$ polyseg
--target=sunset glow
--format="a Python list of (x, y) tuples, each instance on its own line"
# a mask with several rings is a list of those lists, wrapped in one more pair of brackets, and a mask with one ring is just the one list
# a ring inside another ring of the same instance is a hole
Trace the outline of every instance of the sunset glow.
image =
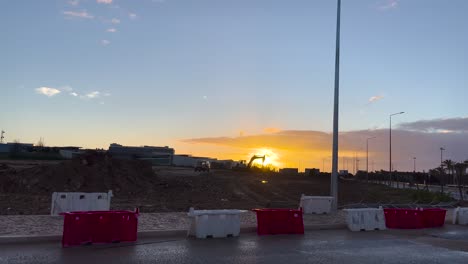
[[(280, 161), (279, 155), (272, 150), (273, 149), (265, 148), (261, 148), (253, 151), (253, 152), (249, 154), (248, 159), (255, 155), (265, 156), (265, 161), (263, 162), (263, 166), (268, 166), (276, 168), (279, 168), (283, 165)], [(253, 165), (260, 166), (262, 166), (262, 159), (256, 159), (253, 163)]]

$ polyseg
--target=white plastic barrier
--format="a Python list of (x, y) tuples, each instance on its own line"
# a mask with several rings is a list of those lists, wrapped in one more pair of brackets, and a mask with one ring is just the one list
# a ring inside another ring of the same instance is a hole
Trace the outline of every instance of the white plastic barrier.
[(468, 208), (466, 207), (458, 207), (454, 210), (453, 215), (453, 224), (466, 225), (468, 225)]
[(232, 236), (234, 237), (239, 235), (240, 231), (240, 223), (239, 214), (247, 211), (243, 210), (195, 210), (191, 207), (188, 216), (192, 218), (190, 227), (188, 231), (188, 236), (194, 236), (198, 238), (205, 238), (209, 237), (218, 238)]
[(111, 197), (113, 196), (111, 190), (107, 193), (94, 193), (72, 192), (55, 192), (52, 194), (51, 215), (56, 216), (63, 212), (80, 211), (105, 211), (110, 209)]
[(386, 230), (384, 211), (381, 207), (379, 208), (371, 208), (349, 209), (344, 209), (345, 212), (347, 212), (346, 220), (348, 228), (352, 231), (360, 231), (364, 230), (368, 231), (375, 230)]
[(304, 214), (326, 214), (330, 213), (331, 209), (331, 206), (334, 198), (333, 197), (325, 196), (306, 196), (302, 194), (299, 207), (303, 209)]

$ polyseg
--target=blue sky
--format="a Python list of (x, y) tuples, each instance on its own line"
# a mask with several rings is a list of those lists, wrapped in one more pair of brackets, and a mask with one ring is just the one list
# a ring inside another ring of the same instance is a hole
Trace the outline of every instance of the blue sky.
[[(336, 1), (324, 0), (238, 0), (234, 1), (214, 0), (73, 0), (36, 1), (16, 0), (1, 2), (0, 29), (2, 33), (0, 71), (3, 110), (0, 114), (0, 127), (7, 131), (6, 138), (35, 143), (41, 136), (49, 145), (78, 145), (88, 147), (106, 147), (113, 142), (132, 145), (176, 145), (183, 151), (196, 152), (203, 149), (181, 143), (181, 139), (262, 134), (267, 127), (276, 130), (308, 130), (329, 132), (332, 128), (332, 116)], [(408, 113), (394, 118), (396, 126), (399, 122), (467, 117), (466, 97), (468, 60), (467, 1), (405, 0), (342, 0), (340, 131), (348, 131), (387, 128), (389, 114), (401, 111)]]

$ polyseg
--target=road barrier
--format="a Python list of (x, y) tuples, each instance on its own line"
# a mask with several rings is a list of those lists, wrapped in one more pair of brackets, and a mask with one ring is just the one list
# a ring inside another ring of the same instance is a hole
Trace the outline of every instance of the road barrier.
[(453, 213), (453, 224), (466, 225), (468, 225), (468, 208), (466, 207), (456, 207)]
[(188, 231), (188, 236), (194, 236), (198, 238), (211, 238), (231, 237), (239, 236), (240, 230), (240, 219), (239, 214), (247, 211), (243, 210), (195, 210), (192, 208), (190, 208), (188, 215), (191, 219), (191, 223), (190, 227)]
[(445, 218), (447, 210), (438, 208), (424, 208), (423, 210), (422, 208), (423, 216), (423, 224), (425, 228), (441, 227), (443, 226), (445, 222)]
[(302, 209), (305, 214), (326, 214), (330, 213), (331, 209), (331, 206), (334, 198), (333, 197), (325, 196), (306, 196), (303, 194), (301, 195), (299, 207), (302, 208)]
[(67, 247), (86, 244), (103, 243), (128, 242), (133, 242), (137, 240), (138, 217), (139, 213), (138, 208), (135, 212), (129, 211), (96, 211), (74, 212), (69, 212), (61, 213), (64, 217), (63, 233), (62, 238), (62, 246)]
[(352, 231), (361, 231), (382, 230), (386, 230), (384, 211), (381, 207), (379, 208), (371, 208), (349, 209), (344, 209), (345, 212), (347, 212), (346, 220), (348, 228)]
[(257, 220), (257, 234), (260, 235), (285, 234), (304, 234), (304, 227), (302, 214), (303, 214), (302, 210), (292, 209), (252, 209), (252, 211), (256, 212)]
[(81, 211), (105, 211), (110, 209), (111, 198), (113, 195), (111, 190), (107, 193), (94, 193), (72, 192), (55, 192), (52, 194), (51, 213), (52, 216), (57, 216), (64, 212)]
[(423, 215), (421, 210), (415, 209), (386, 208), (384, 210), (386, 226), (387, 228), (406, 229), (419, 229), (424, 227), (423, 222)]
[(387, 228), (410, 229), (430, 228), (443, 226), (445, 222), (446, 210), (437, 208), (413, 209), (409, 209), (390, 208), (384, 209), (385, 217), (386, 224)]

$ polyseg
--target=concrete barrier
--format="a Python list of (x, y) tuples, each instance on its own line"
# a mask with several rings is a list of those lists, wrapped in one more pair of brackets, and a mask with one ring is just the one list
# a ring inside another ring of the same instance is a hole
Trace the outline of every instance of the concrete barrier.
[(243, 210), (195, 210), (191, 207), (188, 215), (191, 219), (191, 224), (188, 231), (187, 236), (194, 236), (198, 238), (206, 238), (210, 237), (215, 238), (219, 238), (233, 236), (239, 236), (240, 230), (240, 223), (239, 214), (247, 211)]
[(332, 202), (334, 198), (333, 197), (325, 196), (305, 196), (303, 193), (300, 200), (299, 208), (302, 208), (304, 214), (326, 214), (330, 213), (331, 209)]
[(94, 193), (72, 192), (55, 192), (52, 194), (51, 211), (51, 216), (56, 216), (63, 212), (80, 211), (105, 211), (110, 209), (111, 197), (113, 196), (111, 190), (107, 193)]
[(354, 231), (362, 231), (381, 230), (385, 230), (386, 228), (384, 210), (381, 208), (361, 208), (359, 209), (344, 209), (345, 212), (347, 212), (346, 221), (349, 230)]
[(452, 223), (455, 224), (464, 225), (468, 225), (468, 207), (457, 207), (453, 212), (453, 216)]

